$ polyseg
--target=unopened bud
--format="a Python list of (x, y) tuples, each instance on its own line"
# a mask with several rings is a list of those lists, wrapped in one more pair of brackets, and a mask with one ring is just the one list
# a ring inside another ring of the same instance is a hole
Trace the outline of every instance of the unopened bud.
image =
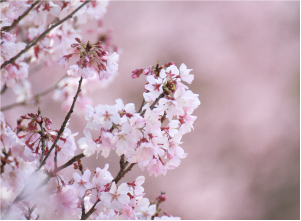
[(38, 116), (36, 120), (39, 124), (41, 121), (41, 116)]
[(79, 38), (75, 38), (75, 39), (78, 43), (82, 43), (81, 42)]

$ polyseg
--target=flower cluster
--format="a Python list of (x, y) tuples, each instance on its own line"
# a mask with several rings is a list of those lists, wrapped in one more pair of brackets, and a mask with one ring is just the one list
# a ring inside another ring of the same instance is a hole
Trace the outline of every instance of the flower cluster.
[[(132, 183), (124, 183), (117, 185), (108, 169), (108, 164), (102, 169), (97, 167), (94, 171), (87, 169), (83, 171), (79, 160), (78, 163), (74, 163), (74, 168), (82, 170), (82, 175), (76, 172), (73, 173), (73, 177), (68, 179), (61, 175), (56, 174), (56, 182), (53, 189), (37, 194), (33, 194), (30, 198), (19, 203), (19, 205), (14, 207), (14, 213), (5, 218), (16, 219), (20, 219), (25, 216), (34, 219), (38, 217), (39, 213), (43, 212), (44, 218), (50, 219), (63, 218), (80, 218), (82, 214), (82, 204), (87, 212), (91, 209), (95, 201), (100, 203), (98, 203), (91, 218), (102, 219), (149, 219), (156, 217), (156, 219), (165, 218), (175, 218), (163, 212), (164, 216), (160, 215), (157, 210), (155, 203), (144, 197), (145, 194), (142, 185), (146, 178), (142, 176), (137, 177)], [(22, 116), (18, 121), (18, 126), (14, 131), (7, 125), (1, 111), (1, 184), (1, 210), (5, 211), (13, 199), (17, 197), (19, 192), (24, 189), (25, 183), (30, 182), (35, 188), (39, 187), (33, 182), (42, 183), (45, 176), (33, 177), (32, 175), (35, 169), (39, 164), (42, 154), (45, 157), (55, 137), (55, 132), (49, 128), (52, 123), (51, 119), (42, 116), (39, 110), (37, 114), (32, 113)], [(56, 150), (58, 165), (61, 165), (73, 156), (76, 149), (74, 138), (76, 134), (72, 134), (70, 130), (66, 128), (62, 136), (57, 144)], [(43, 169), (46, 173), (51, 173), (55, 168), (53, 161), (54, 154), (49, 156)], [(42, 210), (43, 201), (47, 201), (47, 212)], [(26, 126), (21, 123), (25, 120), (30, 120)], [(43, 146), (42, 136), (45, 142), (45, 150), (42, 150)], [(156, 200), (162, 203), (162, 195)], [(27, 211), (31, 211), (29, 215)]]
[(59, 59), (59, 64), (63, 64), (65, 68), (65, 66), (69, 60), (73, 55), (78, 55), (79, 59), (76, 64), (69, 67), (67, 74), (76, 77), (80, 76), (86, 79), (93, 76), (98, 73), (100, 80), (104, 79), (108, 79), (111, 75), (116, 73), (118, 69), (118, 63), (119, 55), (115, 52), (109, 56), (109, 53), (102, 48), (104, 48), (101, 44), (101, 42), (97, 42), (96, 44), (91, 44), (89, 41), (85, 44), (81, 42), (79, 38), (74, 38), (78, 43), (71, 44), (71, 47), (75, 49), (75, 52), (70, 54), (66, 55)]
[[(131, 103), (124, 105), (121, 99), (116, 99), (116, 104), (112, 106), (99, 104), (94, 108), (89, 105), (90, 111), (87, 113), (85, 118), (88, 122), (84, 131), (85, 137), (79, 139), (78, 144), (86, 156), (90, 156), (97, 152), (107, 158), (111, 150), (114, 150), (118, 156), (124, 155), (127, 161), (131, 163), (137, 163), (141, 169), (146, 169), (150, 175), (154, 174), (156, 176), (161, 174), (165, 175), (168, 169), (173, 169), (179, 166), (181, 159), (185, 158), (186, 154), (180, 145), (182, 136), (186, 133), (190, 132), (196, 117), (192, 115), (194, 110), (200, 103), (198, 96), (188, 89), (188, 87), (182, 83), (182, 80), (191, 83), (193, 75), (189, 75), (190, 70), (183, 64), (180, 67), (180, 71), (173, 63), (169, 63), (161, 67), (159, 65), (133, 71), (133, 76), (138, 76), (137, 72), (141, 73), (145, 72), (148, 81), (145, 87), (146, 92), (143, 95), (146, 103), (143, 107), (141, 113), (136, 113), (135, 105)], [(91, 136), (93, 130), (100, 131), (98, 137), (94, 138)], [(166, 120), (170, 121), (165, 126), (162, 124)]]
[[(184, 63), (178, 68), (172, 61), (164, 65), (156, 65), (134, 70), (131, 77), (136, 78), (142, 74), (146, 75), (146, 84), (141, 107), (137, 111), (133, 103), (124, 104), (121, 99), (117, 99), (115, 105), (100, 104), (94, 107), (86, 92), (93, 87), (106, 87), (117, 74), (119, 57), (117, 48), (112, 42), (111, 30), (105, 31), (102, 27), (102, 17), (106, 10), (108, 1), (82, 0), (62, 0), (56, 1), (36, 0), (34, 1), (5, 1), (1, 3), (1, 18), (0, 22), (1, 32), (0, 56), (1, 70), (1, 95), (8, 88), (12, 88), (20, 104), (39, 99), (47, 90), (39, 94), (31, 95), (31, 83), (28, 79), (30, 64), (49, 65), (54, 61), (64, 66), (76, 56), (77, 62), (68, 68), (67, 73), (53, 88), (53, 99), (62, 101), (62, 108), (67, 114), (59, 130), (51, 129), (52, 120), (42, 115), (39, 107), (37, 113), (29, 113), (20, 117), (14, 130), (5, 120), (3, 114), (0, 110), (0, 145), (1, 167), (0, 185), (1, 219), (131, 219), (149, 220), (166, 219), (180, 219), (170, 215), (159, 206), (168, 199), (163, 191), (153, 202), (146, 198), (142, 185), (145, 181), (145, 176), (138, 176), (133, 182), (118, 183), (136, 164), (143, 170), (147, 170), (151, 176), (165, 175), (168, 170), (176, 168), (187, 155), (181, 146), (181, 137), (191, 131), (196, 117), (191, 114), (201, 104), (197, 96), (183, 82), (191, 84), (194, 77)], [(120, 170), (115, 177), (109, 172), (107, 163), (103, 168), (88, 169), (84, 166), (81, 159), (96, 154), (107, 158), (112, 150), (120, 157)], [(70, 118), (74, 110), (75, 103), (79, 103), (87, 123), (83, 131), (84, 136), (76, 140), (77, 133), (72, 133), (68, 126)], [(93, 44), (89, 41), (83, 44), (79, 26), (91, 19), (97, 20), (98, 26), (97, 30), (98, 42)], [(50, 18), (55, 18), (51, 25), (46, 23)], [(84, 153), (75, 154), (80, 148)]]
[[(1, 89), (8, 87), (13, 89), (18, 97), (17, 102), (30, 98), (31, 85), (27, 80), (29, 73), (29, 69), (30, 65), (41, 66), (41, 64), (49, 66), (60, 58), (65, 54), (69, 54), (72, 50), (70, 47), (75, 38), (82, 39), (81, 26), (89, 20), (93, 20), (97, 21), (98, 27), (98, 34), (105, 46), (105, 49), (113, 54), (104, 58), (107, 68), (102, 72), (100, 77), (105, 79), (106, 84), (110, 83), (109, 77), (116, 74), (117, 67), (115, 64), (118, 59), (118, 55), (112, 53), (119, 50), (112, 42), (112, 38), (106, 34), (106, 30), (102, 26), (102, 20), (107, 8), (108, 1), (97, 1), (93, 0), (84, 5), (72, 18), (67, 20), (62, 24), (53, 29), (47, 34), (34, 46), (24, 53), (15, 61), (6, 65), (1, 71)], [(39, 37), (43, 32), (49, 28), (48, 22), (50, 17), (58, 18), (52, 24), (59, 20), (63, 19), (83, 4), (83, 1), (78, 0), (40, 1), (9, 1), (1, 2), (0, 34), (1, 40), (0, 51), (1, 49), (0, 63), (1, 65), (8, 61), (26, 47), (27, 43), (32, 41)], [(94, 73), (92, 69), (86, 68), (83, 75), (92, 76)], [(75, 74), (76, 66), (73, 66), (72, 73)], [(19, 17), (24, 15), (27, 11), (27, 15), (20, 20)], [(63, 104), (63, 107), (69, 105)]]

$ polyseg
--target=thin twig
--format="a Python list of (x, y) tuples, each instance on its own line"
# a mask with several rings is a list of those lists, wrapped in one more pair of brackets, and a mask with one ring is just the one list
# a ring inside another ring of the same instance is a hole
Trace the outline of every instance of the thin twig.
[(85, 210), (84, 199), (84, 195), (81, 199), (80, 197), (81, 203), (82, 214), (81, 217), (84, 217), (85, 215)]
[(92, 0), (86, 0), (86, 1), (71, 13), (63, 19), (60, 21), (52, 25), (47, 29), (39, 36), (32, 41), (22, 50), (16, 55), (9, 60), (4, 62), (1, 66), (0, 70), (4, 68), (7, 65), (11, 63), (14, 63), (16, 60), (18, 58), (24, 53), (29, 50), (32, 46), (36, 45), (42, 38), (48, 34), (51, 30), (60, 25), (64, 22), (69, 19), (79, 10), (85, 5), (91, 1)]
[[(151, 111), (153, 109), (160, 99), (164, 97), (165, 93), (164, 92), (160, 94), (158, 98), (156, 98), (156, 99), (150, 107)], [(143, 116), (145, 114), (146, 110), (146, 109), (139, 115)]]
[(47, 153), (45, 157), (36, 170), (37, 171), (39, 171), (46, 162), (47, 159), (52, 151), (56, 145), (56, 144), (60, 138), (70, 118), (72, 113), (73, 113), (74, 107), (78, 96), (81, 90), (81, 86), (83, 78), (81, 77), (79, 81), (79, 83), (77, 91), (72, 104), (69, 111), (66, 116), (64, 121), (58, 133), (56, 138), (51, 147)]
[(61, 166), (59, 167), (55, 170), (54, 169), (54, 173), (56, 173), (65, 168), (71, 165), (75, 162), (84, 157), (84, 154), (82, 153), (80, 154), (76, 156), (75, 156), (67, 162)]
[(41, 135), (42, 147), (42, 151), (40, 161), (40, 163), (43, 161), (44, 153), (46, 145), (45, 142), (45, 137), (43, 125), (42, 126), (43, 121), (40, 122), (42, 123), (39, 123), (41, 130)]
[(14, 103), (1, 108), (0, 110), (3, 111), (8, 110), (15, 107), (19, 106), (23, 106), (30, 105), (32, 101), (38, 101), (40, 97), (44, 96), (51, 92), (57, 88), (58, 88), (58, 86), (59, 82), (65, 78), (66, 78), (67, 75), (62, 76), (57, 82), (49, 87), (43, 91), (36, 94), (32, 96), (26, 100), (19, 102)]
[(56, 170), (57, 166), (57, 155), (58, 151), (58, 147), (56, 144), (55, 149), (54, 162), (54, 167)]
[(139, 114), (141, 112), (143, 107), (145, 103), (145, 99), (143, 99), (142, 103), (138, 111)]
[(16, 19), (13, 22), (11, 26), (8, 26), (2, 27), (1, 31), (9, 32), (11, 30), (27, 15), (39, 2), (40, 2), (42, 1), (38, 0), (36, 1), (21, 15)]
[(124, 170), (120, 169), (119, 173), (118, 174), (113, 180), (114, 183), (115, 181), (116, 185), (120, 180), (120, 179), (124, 177), (126, 173), (128, 173), (133, 167), (133, 166), (137, 164), (138, 163), (132, 163), (128, 168)]

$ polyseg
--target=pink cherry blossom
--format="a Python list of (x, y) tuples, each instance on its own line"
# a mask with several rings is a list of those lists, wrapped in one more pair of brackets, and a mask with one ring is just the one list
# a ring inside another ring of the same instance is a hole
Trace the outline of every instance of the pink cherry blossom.
[(180, 75), (182, 80), (190, 84), (191, 84), (194, 78), (194, 75), (189, 73), (191, 72), (190, 71), (193, 69), (187, 69), (187, 67), (183, 62), (180, 66)]
[(90, 182), (89, 180), (91, 175), (91, 171), (87, 169), (88, 170), (85, 170), (83, 175), (81, 176), (77, 173), (75, 173), (73, 174), (74, 182), (73, 186), (78, 190), (80, 196), (83, 196), (85, 194), (86, 190), (90, 189), (94, 187)]
[(110, 202), (111, 204), (112, 209), (116, 210), (118, 211), (122, 209), (122, 205), (124, 204), (128, 204), (130, 202), (130, 198), (127, 194), (129, 191), (129, 189), (126, 183), (123, 183), (121, 184), (117, 187), (115, 183), (114, 181), (111, 186), (111, 188), (109, 192), (102, 192), (101, 195), (100, 199), (106, 202)]

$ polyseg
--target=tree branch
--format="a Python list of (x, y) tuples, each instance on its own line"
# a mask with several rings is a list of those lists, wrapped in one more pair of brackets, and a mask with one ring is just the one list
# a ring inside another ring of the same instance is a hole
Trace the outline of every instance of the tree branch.
[(45, 137), (43, 125), (42, 126), (43, 121), (42, 120), (39, 124), (41, 129), (41, 134), (42, 148), (41, 147), (42, 151), (41, 157), (40, 159), (40, 163), (43, 161), (44, 153), (46, 145), (45, 142)]
[[(160, 94), (158, 98), (156, 98), (156, 99), (150, 107), (151, 111), (153, 109), (160, 99), (164, 97), (165, 93), (164, 95), (164, 92)], [(139, 115), (143, 116), (145, 114), (146, 110), (146, 109)]]
[(143, 107), (145, 103), (145, 99), (143, 99), (142, 103), (137, 113), (140, 113), (141, 112)]
[(60, 25), (67, 20), (71, 18), (72, 18), (73, 15), (85, 5), (91, 1), (92, 0), (86, 0), (86, 1), (71, 13), (63, 19), (60, 21), (52, 25), (47, 29), (39, 36), (32, 41), (22, 50), (16, 55), (9, 60), (4, 62), (1, 66), (0, 70), (4, 68), (7, 65), (16, 61), (16, 59), (20, 57), (21, 55), (27, 51), (33, 46), (37, 44), (40, 40), (48, 34), (51, 30)]
[(46, 162), (47, 159), (52, 151), (56, 145), (56, 144), (60, 138), (66, 126), (69, 119), (70, 119), (71, 115), (73, 112), (76, 101), (79, 94), (81, 90), (81, 86), (83, 78), (81, 77), (79, 81), (79, 83), (77, 91), (75, 96), (73, 100), (73, 102), (68, 113), (67, 114), (63, 123), (61, 126), (61, 127), (54, 142), (49, 150), (46, 155), (42, 162), (41, 162), (39, 166), (36, 170), (37, 171), (39, 171)]
[(90, 210), (88, 212), (81, 216), (81, 220), (86, 220), (95, 210), (95, 208), (98, 202), (100, 202), (99, 198), (94, 204)]
[(117, 184), (120, 180), (120, 179), (124, 177), (126, 173), (130, 172), (128, 171), (132, 171), (131, 170), (135, 164), (138, 164), (136, 163), (132, 163), (127, 169), (121, 168), (120, 169), (120, 170), (117, 175), (112, 181), (113, 182), (115, 182)]

